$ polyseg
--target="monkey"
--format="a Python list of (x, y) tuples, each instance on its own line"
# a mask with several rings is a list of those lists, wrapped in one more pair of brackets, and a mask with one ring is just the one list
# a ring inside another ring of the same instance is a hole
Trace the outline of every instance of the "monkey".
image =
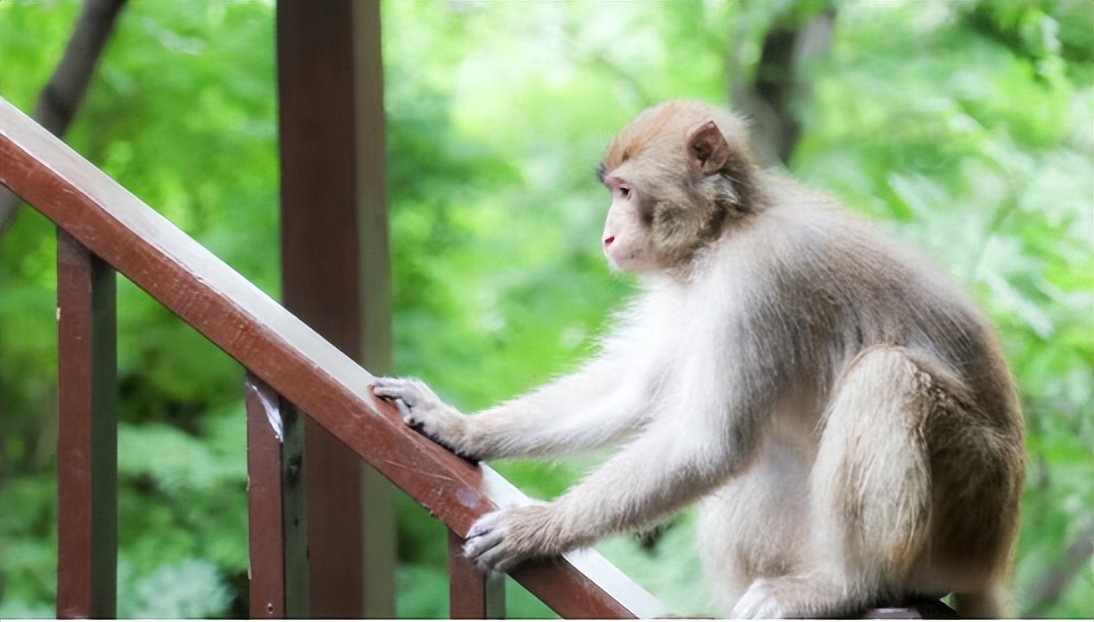
[(758, 168), (747, 146), (747, 122), (727, 109), (693, 101), (670, 101), (643, 111), (610, 142), (596, 174), (612, 195), (600, 244), (613, 269), (636, 274), (639, 292), (618, 316), (595, 356), (568, 375), (469, 417), (445, 403), (420, 379), (380, 378), (373, 385), (374, 394), (397, 405), (406, 423), (461, 456), (476, 460), (569, 454), (612, 444), (620, 449), (555, 500), (486, 513), (467, 533), (464, 552), (482, 570), (506, 573), (522, 561), (589, 546), (608, 533), (641, 528), (695, 503), (701, 560), (715, 596), (735, 618), (854, 616), (872, 607), (950, 595), (962, 616), (1002, 617), (1024, 475), (1023, 423), (1019, 400), (993, 326), (962, 291), (918, 253), (889, 239), (832, 197), (799, 184), (785, 173)]

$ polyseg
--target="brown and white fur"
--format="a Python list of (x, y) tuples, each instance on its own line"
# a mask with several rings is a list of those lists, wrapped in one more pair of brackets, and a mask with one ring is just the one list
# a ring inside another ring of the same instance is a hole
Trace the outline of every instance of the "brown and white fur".
[(477, 459), (564, 454), (621, 441), (622, 449), (555, 501), (486, 514), (470, 530), (465, 552), (481, 568), (505, 572), (526, 558), (552, 555), (592, 544), (607, 533), (639, 528), (698, 501), (700, 548), (713, 589), (735, 617), (808, 617), (852, 615), (868, 607), (952, 592), (964, 616), (1003, 616), (1003, 588), (1016, 531), (1023, 472), (1022, 420), (1016, 393), (991, 325), (960, 291), (917, 256), (886, 238), (826, 197), (752, 164), (742, 122), (724, 109), (678, 100), (646, 110), (611, 143), (598, 173), (614, 196), (602, 240), (612, 265), (639, 274), (643, 293), (621, 314), (601, 353), (577, 372), (469, 418), (443, 403), (419, 380), (378, 379), (373, 391), (398, 405), (409, 423), (458, 454)]

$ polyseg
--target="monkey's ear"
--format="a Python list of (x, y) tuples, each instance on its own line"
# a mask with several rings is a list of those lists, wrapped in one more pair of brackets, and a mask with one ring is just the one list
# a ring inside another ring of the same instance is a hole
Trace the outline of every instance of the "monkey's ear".
[(703, 175), (710, 175), (720, 170), (728, 160), (729, 145), (716, 124), (713, 120), (709, 120), (689, 131), (687, 138), (688, 162), (693, 172)]

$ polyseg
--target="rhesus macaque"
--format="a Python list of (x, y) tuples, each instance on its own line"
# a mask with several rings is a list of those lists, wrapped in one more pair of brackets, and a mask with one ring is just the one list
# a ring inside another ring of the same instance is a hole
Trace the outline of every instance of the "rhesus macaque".
[(466, 416), (442, 402), (420, 380), (378, 379), (374, 393), (397, 404), (408, 423), (460, 455), (480, 460), (567, 453), (622, 441), (623, 449), (553, 502), (496, 511), (478, 519), (469, 532), (464, 552), (482, 569), (505, 572), (522, 560), (589, 546), (607, 533), (640, 528), (696, 501), (701, 505), (698, 523), (701, 554), (713, 588), (735, 617), (808, 617), (854, 615), (869, 607), (953, 593), (960, 614), (1000, 617), (1024, 474), (1023, 425), (1016, 392), (992, 328), (965, 296), (919, 257), (887, 239), (827, 197), (754, 165), (746, 147), (746, 125), (731, 113), (703, 104), (676, 101), (646, 110), (612, 141), (597, 173), (612, 197), (601, 244), (614, 268), (637, 273), (643, 287), (595, 358), (577, 372), (477, 415)]

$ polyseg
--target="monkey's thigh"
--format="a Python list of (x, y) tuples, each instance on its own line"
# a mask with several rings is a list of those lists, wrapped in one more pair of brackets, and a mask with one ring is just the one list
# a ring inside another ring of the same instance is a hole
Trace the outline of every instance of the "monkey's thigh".
[(933, 356), (899, 347), (885, 347), (868, 349), (849, 364), (835, 390), (827, 412), (811, 481), (811, 498), (819, 562), (828, 574), (862, 585), (873, 583), (875, 588), (904, 590), (925, 554), (930, 535), (932, 488), (927, 431), (933, 420), (943, 417), (954, 376)]
[(713, 594), (728, 611), (756, 578), (778, 576), (788, 573), (797, 563), (805, 548), (803, 544), (808, 531), (808, 492), (809, 464), (801, 451), (796, 451), (790, 446), (769, 440), (758, 459), (747, 472), (737, 477), (704, 499), (701, 503), (697, 528), (697, 545)]

